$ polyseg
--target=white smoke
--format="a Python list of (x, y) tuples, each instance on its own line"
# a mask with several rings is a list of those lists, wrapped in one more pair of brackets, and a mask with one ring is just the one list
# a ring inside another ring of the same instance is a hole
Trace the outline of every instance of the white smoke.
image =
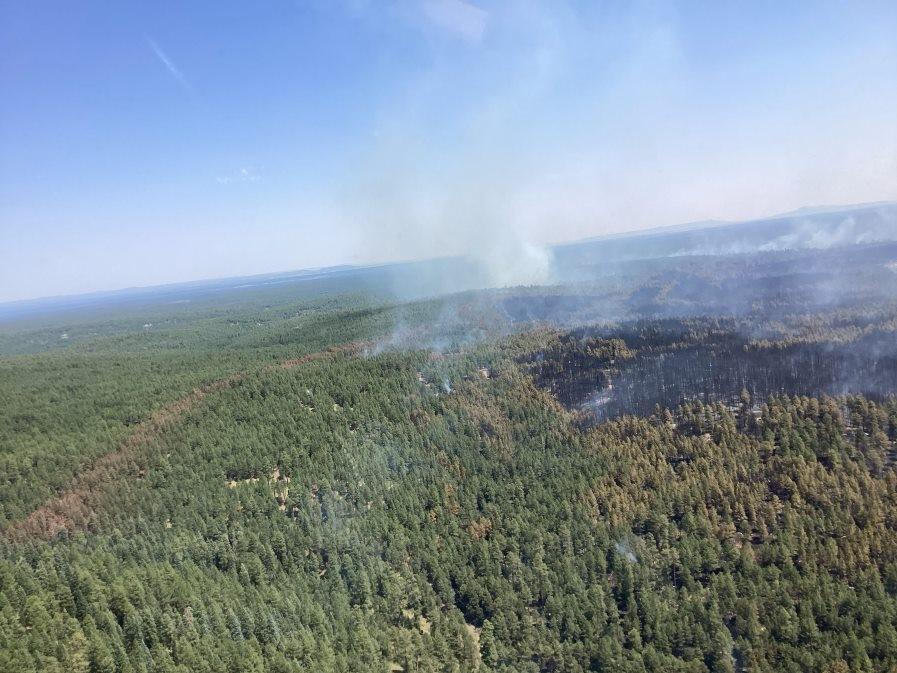
[[(549, 243), (601, 234), (711, 218), (745, 219), (821, 201), (857, 202), (890, 195), (881, 191), (897, 168), (892, 156), (897, 138), (862, 132), (860, 123), (837, 128), (805, 123), (802, 103), (788, 113), (801, 121), (797, 135), (781, 120), (751, 117), (755, 135), (732, 132), (739, 116), (714, 116), (697, 107), (693, 95), (694, 63), (689, 62), (688, 36), (681, 33), (674, 11), (652, 5), (589, 10), (563, 1), (555, 3), (511, 2), (477, 6), (475, 13), (455, 2), (440, 5), (439, 21), (429, 14), (424, 23), (432, 50), (374, 111), (374, 132), (349, 169), (339, 200), (357, 246), (355, 260), (376, 261), (467, 255), (484, 264), (491, 286), (551, 283)], [(848, 222), (841, 231), (790, 233), (769, 244), (772, 248), (827, 247), (852, 234)], [(444, 27), (449, 4), (459, 13), (457, 30)], [(852, 80), (856, 74), (848, 69), (833, 73), (831, 77)], [(842, 118), (859, 119), (867, 112), (856, 110)], [(880, 128), (880, 120), (870, 117), (868, 128)], [(717, 95), (743, 95), (727, 89)]]

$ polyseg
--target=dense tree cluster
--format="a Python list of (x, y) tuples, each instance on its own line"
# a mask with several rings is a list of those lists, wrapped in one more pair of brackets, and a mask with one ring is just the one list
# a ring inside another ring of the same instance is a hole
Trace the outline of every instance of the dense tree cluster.
[[(201, 311), (184, 316), (178, 313), (153, 314), (153, 327), (128, 330), (134, 318), (121, 318), (114, 322), (75, 324), (67, 330), (85, 332), (84, 340), (36, 354), (14, 354), (46, 335), (47, 329), (22, 332), (5, 354), (0, 348), (0, 525), (22, 517), (48, 498), (99, 457), (113, 451), (158, 410), (177, 401), (197, 387), (253, 371), (336, 344), (379, 337), (390, 329), (399, 309), (367, 306), (338, 310), (309, 302), (304, 304), (284, 303), (274, 311), (253, 305), (250, 309), (220, 310), (212, 317)], [(339, 306), (354, 304), (344, 297)]]
[[(737, 406), (698, 402), (587, 427), (530, 379), (526, 355), (558, 344), (556, 336), (536, 332), (447, 354), (370, 351), (369, 357), (337, 352), (293, 366), (250, 369), (136, 447), (126, 470), (91, 493), (88, 512), (55, 538), (3, 541), (0, 565), (0, 670), (101, 672), (212, 671), (888, 671), (897, 665), (897, 479), (894, 468), (897, 402), (777, 395), (760, 402), (746, 391)], [(629, 356), (625, 342), (577, 341), (584, 356), (618, 361)]]

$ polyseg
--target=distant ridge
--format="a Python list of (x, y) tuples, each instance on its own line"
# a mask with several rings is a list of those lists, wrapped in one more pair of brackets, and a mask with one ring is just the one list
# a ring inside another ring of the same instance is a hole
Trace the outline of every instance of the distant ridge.
[[(574, 283), (586, 279), (564, 270), (636, 260), (695, 255), (725, 255), (808, 248), (818, 249), (841, 245), (897, 240), (897, 202), (883, 201), (852, 205), (805, 207), (759, 219), (739, 221), (707, 220), (592, 237), (553, 246), (556, 283)], [(353, 289), (360, 290), (371, 284), (381, 288), (401, 283), (414, 285), (423, 268), (448, 280), (434, 283), (432, 292), (449, 292), (488, 286), (487, 276), (473, 259), (457, 257), (420, 260), (410, 260), (368, 265), (343, 265), (120, 289), (83, 294), (48, 297), (0, 303), (0, 323), (32, 316), (82, 309), (103, 308), (146, 301), (183, 302), (228, 291), (258, 288), (265, 286), (343, 278), (351, 281)]]
[(806, 206), (794, 210), (762, 217), (740, 220), (709, 219), (669, 225), (661, 225), (633, 231), (625, 231), (598, 235), (556, 244), (556, 248), (598, 241), (672, 233), (695, 231), (729, 226), (748, 225), (753, 223), (768, 222), (797, 217), (839, 213), (878, 208), (897, 208), (897, 201), (879, 201), (856, 204), (838, 205)]

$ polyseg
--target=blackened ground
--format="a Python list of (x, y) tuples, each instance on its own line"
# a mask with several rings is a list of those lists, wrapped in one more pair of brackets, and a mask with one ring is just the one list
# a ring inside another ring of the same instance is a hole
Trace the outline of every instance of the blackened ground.
[(758, 404), (777, 394), (817, 396), (826, 395), (862, 394), (873, 399), (881, 399), (897, 394), (897, 333), (890, 331), (874, 331), (850, 342), (826, 341), (760, 344), (736, 333), (708, 330), (704, 332), (683, 329), (682, 325), (666, 321), (641, 323), (638, 332), (631, 329), (618, 332), (632, 351), (632, 357), (589, 357), (582, 337), (563, 340), (560, 348), (541, 353), (532, 365), (537, 383), (550, 391), (566, 406), (589, 411), (596, 423), (623, 415), (649, 415), (657, 407), (674, 408), (683, 402), (693, 400), (739, 404), (744, 390), (748, 392), (753, 404)]

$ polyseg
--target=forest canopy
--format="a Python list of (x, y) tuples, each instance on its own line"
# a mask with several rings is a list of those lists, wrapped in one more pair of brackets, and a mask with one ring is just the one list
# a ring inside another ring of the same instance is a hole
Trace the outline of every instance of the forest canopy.
[[(0, 670), (62, 673), (381, 671), (689, 671), (892, 671), (897, 664), (897, 377), (894, 309), (858, 299), (809, 311), (784, 312), (782, 302), (759, 303), (747, 314), (621, 317), (570, 327), (565, 293), (534, 297), (534, 289), (469, 293), (403, 304), (357, 294), (299, 293), (293, 288), (228, 303), (112, 315), (71, 317), (65, 326), (36, 320), (4, 333), (0, 370)], [(576, 311), (598, 310), (608, 299), (583, 296)], [(542, 317), (521, 318), (515, 308), (529, 300)]]

